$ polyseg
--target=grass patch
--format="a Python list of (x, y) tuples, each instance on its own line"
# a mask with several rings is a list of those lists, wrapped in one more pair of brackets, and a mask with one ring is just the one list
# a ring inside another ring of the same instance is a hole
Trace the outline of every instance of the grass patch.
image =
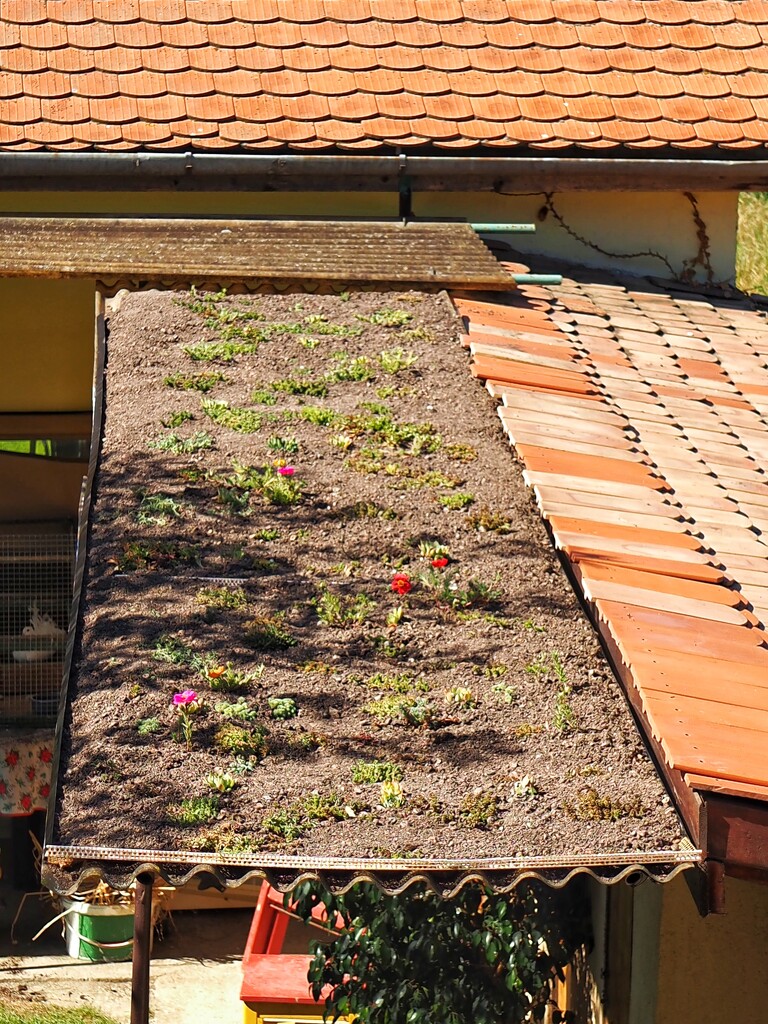
[(396, 781), (402, 779), (402, 770), (399, 765), (383, 761), (358, 761), (354, 766), (352, 772), (352, 781), (356, 783), (370, 784), (388, 781)]
[(240, 609), (246, 605), (248, 599), (244, 590), (240, 587), (233, 588), (224, 586), (213, 586), (199, 589), (196, 595), (196, 602), (209, 608), (233, 610)]
[(768, 193), (742, 193), (739, 198), (736, 264), (736, 279), (738, 287), (744, 291), (768, 296)]
[(190, 827), (201, 824), (209, 824), (216, 819), (219, 809), (219, 796), (208, 796), (206, 797), (196, 797), (183, 799), (179, 804), (169, 806), (167, 810), (168, 819), (174, 824), (184, 827)]
[(362, 623), (367, 619), (375, 603), (371, 598), (364, 594), (360, 594), (353, 596), (338, 595), (327, 589), (322, 589), (320, 593), (311, 603), (315, 607), (320, 623), (324, 625), (339, 628)]
[(259, 651), (266, 651), (283, 650), (296, 646), (297, 641), (285, 625), (283, 615), (277, 615), (256, 617), (247, 623), (244, 629), (244, 641), (253, 649)]
[(205, 431), (199, 431), (184, 439), (174, 431), (151, 440), (148, 444), (150, 448), (160, 451), (175, 454), (193, 454), (213, 448), (214, 441), (211, 435)]
[(146, 494), (142, 495), (136, 515), (137, 522), (141, 525), (164, 525), (171, 519), (180, 518), (182, 514), (182, 507), (177, 501), (168, 495), (160, 494)]
[(38, 1004), (34, 1005), (13, 1003), (8, 996), (3, 995), (3, 1002), (0, 1006), (0, 1024), (117, 1024), (116, 1020), (103, 1014), (94, 1008), (85, 1006), (69, 1008), (46, 1004)]
[[(164, 385), (172, 389), (189, 391), (194, 390), (199, 392), (208, 393), (218, 384), (225, 381), (225, 376), (220, 372), (204, 372), (189, 375), (177, 372), (164, 378)], [(177, 424), (168, 424), (172, 426)]]
[(260, 430), (262, 423), (262, 416), (255, 411), (230, 405), (225, 401), (209, 399), (203, 399), (202, 404), (202, 409), (204, 413), (212, 422), (240, 433), (254, 433)]

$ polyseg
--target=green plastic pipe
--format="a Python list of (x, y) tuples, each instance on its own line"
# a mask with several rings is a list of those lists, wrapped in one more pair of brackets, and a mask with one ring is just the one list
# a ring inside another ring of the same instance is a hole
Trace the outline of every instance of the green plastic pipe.
[(551, 285), (562, 285), (562, 275), (532, 274), (521, 273), (512, 275), (514, 281), (518, 284)]
[(535, 224), (517, 223), (472, 223), (471, 226), (477, 233), (488, 234), (509, 233), (534, 234), (536, 230)]

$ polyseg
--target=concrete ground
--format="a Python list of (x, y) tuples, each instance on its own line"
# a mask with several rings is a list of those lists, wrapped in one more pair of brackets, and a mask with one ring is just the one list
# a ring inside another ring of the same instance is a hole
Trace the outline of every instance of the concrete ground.
[[(164, 924), (164, 936), (156, 936), (150, 972), (151, 997), (150, 1001), (152, 1024), (240, 1024), (244, 1016), (240, 1002), (241, 962), (253, 909), (177, 911)], [(25, 1003), (44, 1002), (70, 1007), (90, 1005), (113, 1017), (120, 1024), (129, 1024), (131, 963), (96, 964), (71, 958), (65, 954), (60, 924), (56, 924), (36, 942), (30, 941), (37, 930), (56, 914), (49, 901), (31, 896), (24, 906), (11, 941), (10, 927), (22, 894), (0, 888), (0, 978), (0, 1003), (14, 1001)]]

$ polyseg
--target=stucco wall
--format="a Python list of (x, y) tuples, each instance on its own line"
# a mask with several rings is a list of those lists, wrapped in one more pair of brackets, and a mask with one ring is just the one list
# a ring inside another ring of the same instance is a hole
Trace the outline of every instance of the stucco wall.
[[(666, 277), (683, 273), (700, 251), (691, 202), (681, 193), (584, 192), (555, 194), (553, 204), (567, 226), (576, 234), (605, 251), (601, 253), (570, 235), (551, 212), (542, 221), (537, 218), (545, 202), (544, 195), (500, 196), (489, 193), (424, 193), (414, 194), (414, 213), (422, 217), (456, 217), (472, 221), (536, 222), (536, 235), (517, 235), (508, 239), (521, 252), (556, 256), (594, 266), (624, 266), (629, 272)], [(272, 216), (353, 216), (392, 217), (397, 215), (397, 194), (389, 193), (85, 193), (0, 193), (0, 213), (187, 214), (248, 214)], [(716, 282), (734, 280), (738, 194), (732, 193), (698, 193), (697, 206), (706, 231), (712, 276)], [(672, 269), (651, 254), (622, 259), (623, 254), (653, 252), (664, 254)], [(697, 264), (694, 269), (698, 280), (707, 280), (707, 269)]]
[(0, 356), (2, 368), (0, 375), (0, 412), (70, 412), (91, 410), (91, 403), (94, 332), (94, 283), (82, 281), (52, 281), (37, 279), (0, 278)]
[(726, 915), (703, 918), (699, 916), (684, 880), (679, 877), (664, 887), (659, 940), (657, 1011), (654, 1024), (723, 1024), (731, 1021), (740, 1024), (763, 1024), (768, 1012), (768, 886), (727, 878), (726, 883)]

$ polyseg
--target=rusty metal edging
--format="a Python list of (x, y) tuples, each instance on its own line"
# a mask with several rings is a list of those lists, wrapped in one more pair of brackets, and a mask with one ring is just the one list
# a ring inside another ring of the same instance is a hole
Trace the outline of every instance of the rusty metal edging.
[(63, 734), (68, 706), (72, 667), (77, 643), (80, 639), (79, 608), (87, 556), (87, 545), (90, 528), (90, 510), (92, 491), (98, 462), (103, 421), (104, 377), (106, 350), (106, 335), (104, 297), (97, 290), (95, 298), (94, 367), (92, 387), (93, 404), (89, 459), (87, 471), (82, 488), (79, 513), (76, 556), (68, 634), (54, 743), (54, 756), (52, 764), (51, 783), (45, 833), (45, 847), (51, 842), (56, 817)]

